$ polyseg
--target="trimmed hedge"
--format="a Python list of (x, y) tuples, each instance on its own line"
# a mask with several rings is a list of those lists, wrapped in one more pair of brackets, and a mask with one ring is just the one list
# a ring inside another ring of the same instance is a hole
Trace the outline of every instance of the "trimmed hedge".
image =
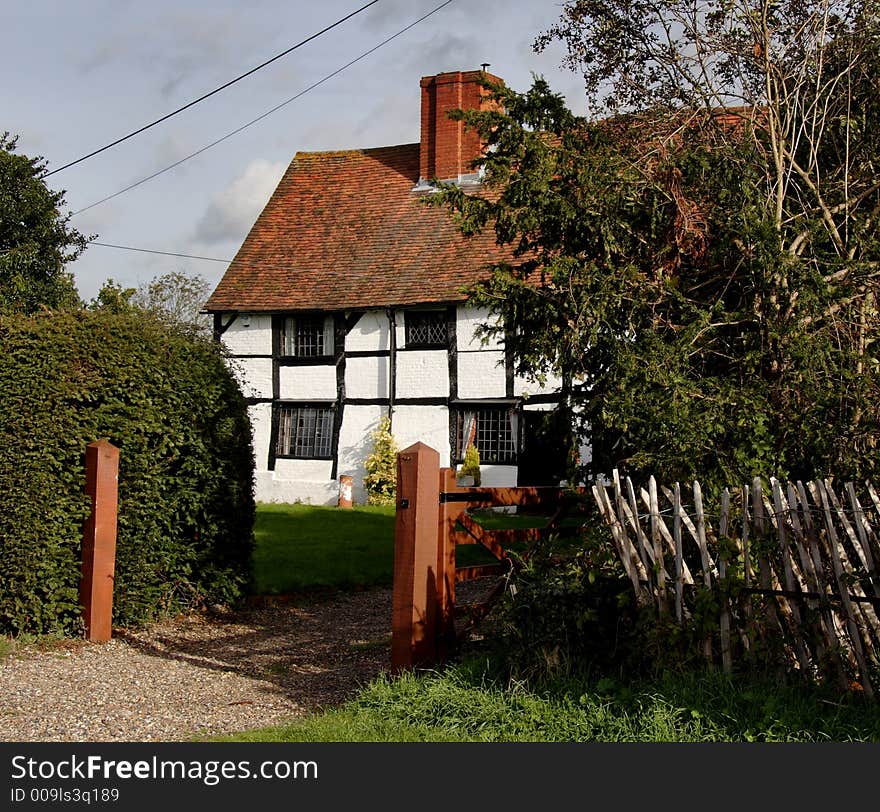
[(234, 603), (249, 586), (254, 514), (252, 442), (245, 401), (217, 343), (174, 328), (142, 312), (119, 313), (72, 311), (0, 319), (0, 565), (0, 633), (79, 633), (82, 627), (78, 602), (82, 525), (90, 507), (84, 493), (85, 446), (103, 437), (120, 448), (119, 510), (113, 622), (120, 626), (134, 626), (201, 602)]

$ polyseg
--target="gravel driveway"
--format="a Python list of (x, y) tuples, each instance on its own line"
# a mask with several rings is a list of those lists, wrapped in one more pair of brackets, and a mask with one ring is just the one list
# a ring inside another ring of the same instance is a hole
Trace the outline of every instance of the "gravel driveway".
[(382, 589), (332, 595), (321, 600), (265, 603), (236, 613), (185, 616), (135, 632), (115, 630), (114, 639), (104, 645), (72, 640), (52, 646), (20, 646), (0, 663), (0, 741), (178, 741), (282, 723), (350, 698), (361, 685), (389, 668), (392, 591)]

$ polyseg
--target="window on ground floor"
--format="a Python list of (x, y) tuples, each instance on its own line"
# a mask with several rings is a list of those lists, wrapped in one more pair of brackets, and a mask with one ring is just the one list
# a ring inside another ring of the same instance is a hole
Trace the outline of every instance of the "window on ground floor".
[(453, 411), (451, 447), (455, 463), (462, 462), (467, 445), (473, 442), (479, 452), (481, 463), (515, 464), (517, 460), (518, 419), (516, 409), (512, 407), (476, 407), (472, 409), (463, 408)]
[(332, 459), (332, 446), (334, 411), (331, 406), (282, 405), (279, 407), (276, 455), (284, 457), (325, 459)]

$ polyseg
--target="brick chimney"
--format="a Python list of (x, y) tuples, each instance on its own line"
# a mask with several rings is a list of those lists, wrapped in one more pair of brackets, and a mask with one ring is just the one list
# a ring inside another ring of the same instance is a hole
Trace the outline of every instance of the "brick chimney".
[(461, 183), (478, 181), (478, 176), (471, 164), (481, 153), (483, 145), (478, 134), (472, 130), (465, 130), (464, 122), (451, 120), (447, 114), (452, 109), (489, 109), (494, 105), (488, 98), (488, 91), (479, 84), (483, 76), (496, 83), (503, 81), (498, 77), (479, 70), (464, 72), (451, 72), (421, 78), (421, 127), (419, 187), (425, 187), (431, 179)]

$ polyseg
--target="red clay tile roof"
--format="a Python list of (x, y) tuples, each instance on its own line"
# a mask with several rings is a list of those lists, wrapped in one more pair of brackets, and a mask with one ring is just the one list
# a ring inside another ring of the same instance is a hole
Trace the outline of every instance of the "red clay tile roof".
[(463, 237), (445, 210), (420, 204), (420, 195), (412, 192), (419, 176), (419, 143), (374, 149), (297, 154), (205, 307), (210, 311), (337, 310), (464, 300), (461, 288), (486, 276), (486, 264), (508, 255), (496, 245), (492, 229), (479, 236)]

